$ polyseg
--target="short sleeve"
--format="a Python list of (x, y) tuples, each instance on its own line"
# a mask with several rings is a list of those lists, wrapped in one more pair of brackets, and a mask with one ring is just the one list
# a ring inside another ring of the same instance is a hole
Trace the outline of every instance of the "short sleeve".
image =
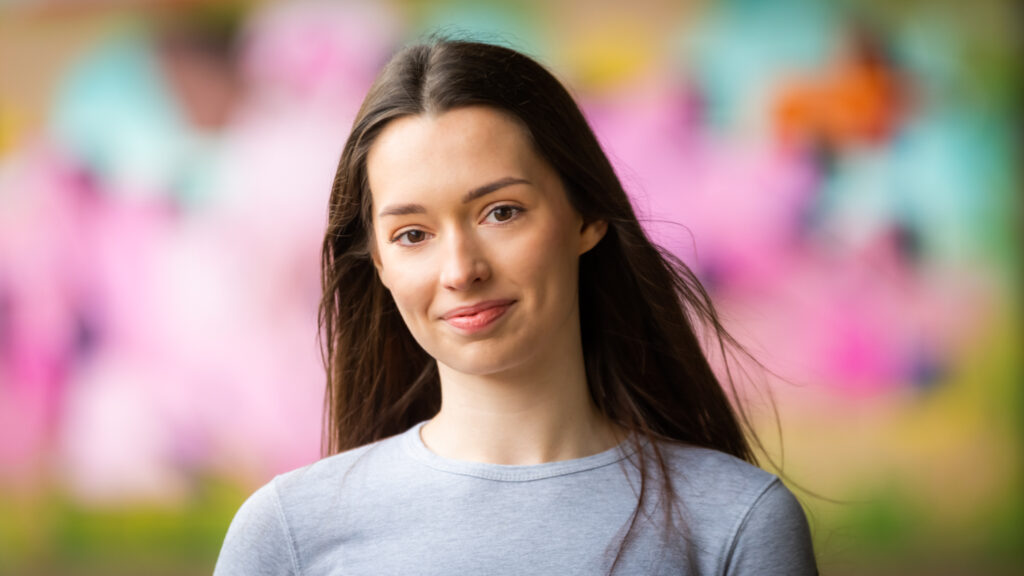
[(776, 478), (755, 501), (738, 530), (725, 572), (729, 576), (814, 576), (818, 574), (807, 520), (801, 505), (792, 493)]
[(275, 484), (271, 482), (258, 490), (245, 501), (230, 524), (214, 570), (214, 576), (298, 576), (298, 568), (290, 535), (285, 522)]

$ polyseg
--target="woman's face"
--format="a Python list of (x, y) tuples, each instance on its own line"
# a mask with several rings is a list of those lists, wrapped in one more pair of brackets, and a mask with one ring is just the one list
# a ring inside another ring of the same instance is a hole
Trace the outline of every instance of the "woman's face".
[(419, 343), (438, 362), (458, 372), (480, 375), (511, 374), (546, 364), (578, 341), (578, 257), (599, 242), (606, 228), (603, 222), (586, 224), (570, 204), (558, 174), (535, 152), (524, 128), (512, 118), (494, 109), (476, 106), (455, 109), (441, 114), (404, 117), (387, 124), (369, 151), (367, 170), (373, 205), (374, 260), (383, 284), (388, 288), (408, 328)]

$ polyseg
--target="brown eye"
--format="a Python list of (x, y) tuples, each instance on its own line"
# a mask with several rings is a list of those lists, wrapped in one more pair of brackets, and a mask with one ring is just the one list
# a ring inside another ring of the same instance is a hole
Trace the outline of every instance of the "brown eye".
[(523, 211), (522, 209), (514, 206), (506, 205), (496, 207), (489, 212), (487, 220), (499, 223), (510, 221)]
[(427, 233), (421, 230), (413, 229), (404, 232), (395, 237), (392, 242), (407, 246), (418, 244), (427, 239)]

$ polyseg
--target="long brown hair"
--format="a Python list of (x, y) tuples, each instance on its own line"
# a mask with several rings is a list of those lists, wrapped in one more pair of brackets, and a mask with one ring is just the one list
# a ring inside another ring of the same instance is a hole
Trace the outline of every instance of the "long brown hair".
[[(722, 326), (709, 297), (694, 274), (683, 263), (648, 239), (614, 170), (574, 100), (556, 78), (537, 62), (509, 48), (466, 41), (442, 40), (403, 49), (383, 69), (365, 99), (344, 148), (333, 185), (322, 257), (323, 298), (318, 311), (326, 373), (325, 452), (339, 452), (397, 434), (436, 414), (440, 407), (440, 384), (435, 361), (420, 348), (404, 324), (389, 293), (380, 282), (371, 259), (371, 201), (366, 170), (367, 153), (384, 126), (398, 117), (445, 111), (469, 105), (486, 105), (510, 114), (526, 127), (537, 152), (559, 173), (571, 203), (586, 221), (606, 220), (609, 229), (601, 241), (580, 258), (579, 299), (583, 352), (588, 386), (593, 402), (610, 420), (650, 442), (669, 498), (673, 496), (658, 441), (675, 441), (718, 450), (756, 464), (749, 439), (754, 437), (746, 413), (729, 402), (737, 396), (731, 373), (726, 372), (727, 393), (701, 345), (699, 334), (709, 335), (713, 352), (725, 356), (739, 347)], [(641, 465), (641, 502), (645, 466)]]

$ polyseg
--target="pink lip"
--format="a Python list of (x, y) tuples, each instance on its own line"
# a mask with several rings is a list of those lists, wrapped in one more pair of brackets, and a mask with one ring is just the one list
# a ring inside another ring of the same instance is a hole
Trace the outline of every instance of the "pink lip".
[(458, 307), (448, 311), (440, 317), (450, 325), (466, 333), (472, 333), (482, 330), (497, 321), (514, 304), (516, 300), (491, 300), (468, 306)]

